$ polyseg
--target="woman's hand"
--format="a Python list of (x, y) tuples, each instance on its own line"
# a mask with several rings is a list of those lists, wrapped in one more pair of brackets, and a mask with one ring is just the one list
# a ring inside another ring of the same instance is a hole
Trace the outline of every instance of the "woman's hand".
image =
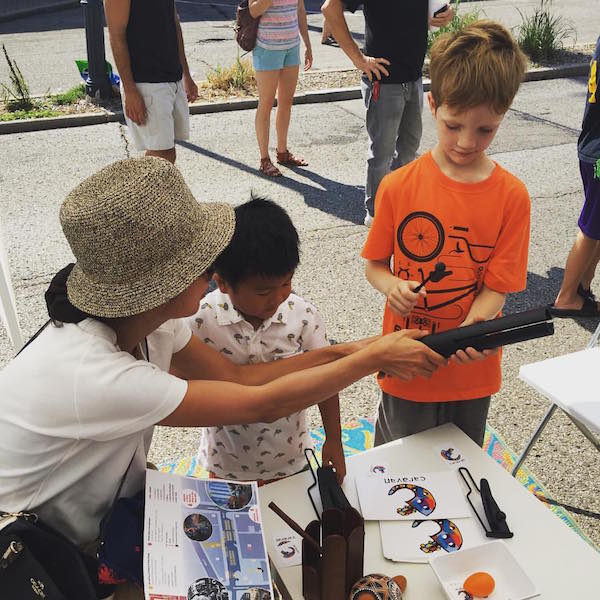
[(312, 49), (309, 45), (305, 50), (304, 71), (308, 71), (312, 66), (313, 62), (313, 58)]
[(445, 358), (417, 340), (428, 334), (428, 331), (420, 330), (403, 330), (386, 335), (374, 342), (370, 347), (375, 347), (379, 353), (379, 360), (380, 370), (386, 373), (407, 381), (413, 379), (416, 375), (428, 378), (441, 366), (445, 366), (447, 362)]

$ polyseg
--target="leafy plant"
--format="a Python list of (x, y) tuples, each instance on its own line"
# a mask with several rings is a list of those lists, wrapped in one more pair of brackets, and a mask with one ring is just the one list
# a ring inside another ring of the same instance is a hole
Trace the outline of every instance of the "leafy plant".
[(461, 0), (457, 0), (454, 6), (454, 16), (452, 20), (449, 24), (434, 31), (429, 31), (428, 36), (427, 55), (429, 55), (432, 45), (436, 38), (443, 34), (448, 32), (455, 33), (459, 31), (466, 26), (471, 24), (479, 19), (479, 10), (472, 10), (464, 14), (459, 14), (459, 9), (461, 4)]
[(208, 87), (218, 90), (226, 91), (243, 90), (249, 91), (256, 86), (255, 72), (249, 60), (241, 60), (239, 56), (233, 66), (227, 67), (222, 67), (218, 66), (207, 73), (207, 77)]
[(541, 0), (540, 5), (529, 17), (517, 9), (522, 19), (517, 38), (521, 48), (534, 62), (546, 61), (554, 58), (559, 51), (563, 49), (565, 40), (570, 37), (576, 37), (576, 30), (571, 24), (560, 16), (552, 15), (550, 8), (553, 0)]
[(45, 108), (38, 108), (40, 109), (32, 108), (34, 109), (24, 110), (19, 109), (11, 112), (0, 113), (0, 122), (3, 122), (21, 119), (32, 119), (50, 117), (58, 116), (62, 113), (51, 109)]
[(75, 86), (65, 92), (50, 96), (49, 100), (54, 104), (59, 105), (64, 105), (75, 104), (80, 100), (86, 98), (86, 93), (85, 86), (82, 84)]
[(12, 111), (21, 110), (31, 110), (35, 105), (31, 98), (28, 85), (21, 72), (16, 62), (10, 58), (4, 44), (2, 47), (5, 58), (8, 64), (10, 73), (10, 84), (0, 83), (0, 88), (2, 92), (3, 100), (8, 110)]

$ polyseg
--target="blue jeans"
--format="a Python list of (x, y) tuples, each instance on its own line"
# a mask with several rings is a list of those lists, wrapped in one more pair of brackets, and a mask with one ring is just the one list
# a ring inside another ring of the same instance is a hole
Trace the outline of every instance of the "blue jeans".
[(373, 82), (361, 80), (361, 88), (366, 110), (366, 128), (368, 136), (367, 169), (365, 192), (365, 208), (370, 215), (374, 215), (374, 203), (379, 183), (386, 174), (414, 160), (422, 136), (422, 120), (423, 92), (422, 79), (412, 82), (397, 84), (380, 84), (378, 100), (373, 97)]

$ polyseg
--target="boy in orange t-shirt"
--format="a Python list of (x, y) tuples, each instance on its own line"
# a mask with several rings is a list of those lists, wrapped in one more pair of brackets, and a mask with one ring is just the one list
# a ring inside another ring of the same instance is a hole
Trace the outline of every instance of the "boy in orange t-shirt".
[[(438, 332), (499, 316), (507, 293), (521, 291), (526, 285), (530, 213), (529, 195), (523, 183), (485, 155), (513, 99), (526, 70), (526, 59), (505, 27), (492, 21), (479, 21), (454, 34), (441, 35), (432, 47), (430, 70), (432, 84), (428, 101), (437, 126), (438, 142), (432, 151), (384, 178), (377, 193), (375, 217), (361, 256), (366, 259), (366, 277), (373, 286), (387, 297), (382, 332), (413, 328)], [(380, 373), (378, 380), (382, 391), (375, 437), (376, 445), (448, 422), (453, 422), (481, 446), (491, 395), (499, 390), (501, 381), (500, 351), (458, 350), (446, 368), (438, 370), (429, 380), (418, 377), (409, 382)], [(439, 262), (445, 266), (441, 280), (418, 289)], [(389, 263), (393, 255), (393, 271)]]

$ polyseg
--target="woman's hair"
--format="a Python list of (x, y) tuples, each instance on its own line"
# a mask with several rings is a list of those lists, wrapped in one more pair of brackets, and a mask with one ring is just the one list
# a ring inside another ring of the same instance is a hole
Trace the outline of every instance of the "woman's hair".
[(430, 64), (431, 92), (436, 108), (444, 104), (459, 111), (482, 105), (487, 105), (499, 114), (505, 113), (510, 106), (527, 69), (527, 59), (510, 33), (502, 24), (489, 20), (481, 20), (467, 26), (455, 33), (449, 33), (439, 36), (432, 46)]
[(235, 230), (230, 243), (214, 263), (215, 270), (228, 284), (234, 288), (245, 279), (257, 275), (265, 277), (281, 277), (294, 272), (299, 263), (299, 239), (297, 231), (286, 211), (272, 201), (253, 196), (251, 200), (235, 208)]

